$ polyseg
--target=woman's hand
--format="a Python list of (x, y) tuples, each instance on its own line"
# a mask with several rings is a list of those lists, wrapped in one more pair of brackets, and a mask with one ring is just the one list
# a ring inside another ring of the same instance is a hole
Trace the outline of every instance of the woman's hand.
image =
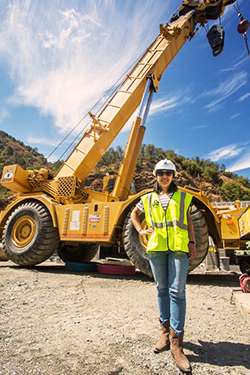
[(189, 243), (188, 248), (189, 246), (189, 260), (191, 260), (195, 258), (196, 254), (196, 248), (195, 243)]
[(141, 228), (141, 224), (139, 219), (139, 215), (141, 212), (136, 206), (131, 213), (131, 218), (134, 226), (140, 235), (149, 235), (153, 233), (154, 233), (154, 229), (151, 227), (145, 230)]
[(151, 226), (150, 228), (143, 230), (145, 229), (140, 230), (139, 233), (141, 235), (149, 235), (154, 233), (154, 230)]

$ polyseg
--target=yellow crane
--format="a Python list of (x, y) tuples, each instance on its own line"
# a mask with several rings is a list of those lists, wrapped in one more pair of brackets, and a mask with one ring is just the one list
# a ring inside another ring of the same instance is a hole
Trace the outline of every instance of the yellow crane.
[[(130, 219), (130, 212), (142, 195), (149, 192), (145, 190), (133, 195), (130, 188), (133, 175), (145, 130), (145, 123), (153, 94), (158, 91), (160, 81), (165, 70), (186, 42), (195, 36), (199, 26), (203, 26), (208, 20), (220, 18), (226, 7), (236, 0), (184, 0), (181, 6), (169, 23), (160, 26), (159, 36), (155, 39), (101, 112), (97, 116), (89, 112), (92, 122), (80, 141), (54, 176), (48, 170), (26, 171), (17, 165), (6, 166), (3, 170), (1, 184), (18, 194), (5, 210), (1, 212), (0, 225), (3, 247), (8, 258), (19, 265), (28, 266), (37, 264), (47, 259), (57, 250), (61, 258), (65, 261), (83, 262), (90, 261), (96, 254), (100, 246), (104, 254), (119, 257), (127, 256), (144, 274), (152, 275), (145, 251), (147, 239), (137, 233)], [(249, 237), (249, 233), (240, 233), (238, 220), (242, 210), (238, 202), (233, 209), (222, 210), (213, 206), (202, 190), (186, 187), (179, 189), (190, 192), (193, 196), (192, 216), (197, 246), (197, 257), (189, 263), (189, 272), (197, 266), (206, 257), (210, 235), (217, 247), (242, 248)], [(116, 177), (107, 176), (104, 180), (104, 191), (97, 192), (84, 187), (86, 179), (120, 131), (139, 106), (139, 113), (133, 123), (118, 173)], [(213, 25), (207, 36), (215, 57), (223, 51), (224, 33), (221, 25)], [(142, 213), (141, 222), (145, 221)]]

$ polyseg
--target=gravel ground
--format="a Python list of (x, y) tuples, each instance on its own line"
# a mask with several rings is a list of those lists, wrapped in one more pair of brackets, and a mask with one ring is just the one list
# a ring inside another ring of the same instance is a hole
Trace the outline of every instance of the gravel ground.
[[(132, 276), (118, 276), (66, 271), (63, 263), (47, 262), (32, 269), (23, 269), (9, 262), (0, 262), (1, 311), (0, 328), (0, 375), (21, 375), (33, 374), (60, 375), (67, 374), (75, 375), (88, 374), (123, 375), (180, 374), (169, 351), (155, 354), (152, 350), (160, 335), (158, 320), (158, 309), (154, 282), (139, 272)], [(189, 274), (187, 286), (187, 312), (184, 342), (185, 351), (192, 365), (192, 374), (250, 374), (250, 327), (244, 317), (230, 301), (232, 289), (239, 288), (238, 274), (227, 273), (218, 275)]]

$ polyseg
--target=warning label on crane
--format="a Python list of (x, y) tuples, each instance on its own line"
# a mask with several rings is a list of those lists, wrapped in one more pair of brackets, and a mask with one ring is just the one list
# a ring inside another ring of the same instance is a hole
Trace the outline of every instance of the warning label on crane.
[(89, 222), (92, 223), (100, 222), (100, 214), (93, 214), (89, 215)]
[(78, 231), (80, 228), (80, 211), (76, 210), (78, 211), (73, 211), (72, 214), (72, 219), (70, 223), (70, 230), (74, 230)]

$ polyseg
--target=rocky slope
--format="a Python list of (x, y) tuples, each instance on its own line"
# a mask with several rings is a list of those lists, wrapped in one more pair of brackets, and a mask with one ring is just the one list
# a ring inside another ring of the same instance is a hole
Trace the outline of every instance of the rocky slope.
[[(146, 189), (151, 189), (156, 181), (152, 173), (152, 168), (146, 168), (142, 170), (136, 169), (133, 178), (134, 184), (137, 192)], [(218, 188), (213, 184), (209, 182), (202, 180), (202, 189), (208, 196), (211, 201), (220, 202), (225, 201), (229, 201), (228, 197)], [(103, 178), (106, 172), (102, 171), (102, 176), (96, 177), (96, 173), (91, 173), (88, 178), (85, 185), (90, 188), (97, 191), (102, 191)], [(177, 185), (181, 187), (189, 186), (198, 189), (201, 187), (201, 183), (198, 179), (191, 177), (183, 177), (179, 172), (176, 179)]]

